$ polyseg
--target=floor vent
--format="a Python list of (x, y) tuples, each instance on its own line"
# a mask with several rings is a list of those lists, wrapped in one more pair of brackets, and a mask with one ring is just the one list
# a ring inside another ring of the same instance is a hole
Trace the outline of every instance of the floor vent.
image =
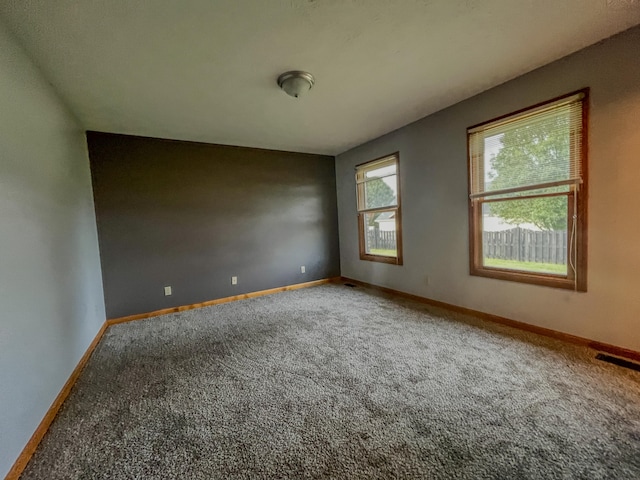
[(640, 364), (632, 362), (627, 360), (605, 354), (599, 353), (596, 355), (596, 359), (600, 360), (617, 365), (623, 367), (638, 371), (640, 371)]
[(349, 283), (344, 283), (344, 286), (351, 287), (351, 288), (355, 288), (356, 286), (355, 284)]

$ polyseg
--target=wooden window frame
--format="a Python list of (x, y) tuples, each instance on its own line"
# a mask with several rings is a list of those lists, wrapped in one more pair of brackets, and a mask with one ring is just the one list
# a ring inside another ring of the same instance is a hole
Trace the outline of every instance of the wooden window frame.
[[(554, 195), (567, 195), (568, 233), (573, 228), (572, 221), (575, 212), (575, 264), (576, 277), (568, 264), (566, 276), (523, 271), (483, 266), (482, 237), (482, 205), (487, 199), (469, 198), (469, 263), (470, 275), (571, 290), (587, 292), (587, 246), (588, 242), (587, 229), (588, 222), (587, 211), (588, 187), (588, 129), (589, 107), (589, 87), (580, 90), (503, 115), (467, 128), (467, 157), (469, 196), (472, 188), (470, 137), (470, 130), (511, 117), (516, 116), (575, 95), (582, 94), (582, 127), (581, 147), (582, 183), (577, 186), (571, 186), (569, 192)], [(569, 235), (567, 247), (569, 251), (571, 241)], [(541, 197), (539, 195), (532, 195), (527, 198)], [(577, 154), (572, 148), (571, 155)]]
[[(383, 156), (356, 166), (356, 172), (369, 166), (373, 166), (377, 163), (383, 163), (384, 160), (394, 160), (396, 168), (396, 179), (397, 183), (396, 190), (396, 205), (368, 209), (360, 208), (364, 203), (364, 188), (357, 181), (357, 172), (356, 175), (356, 201), (359, 244), (359, 254), (361, 260), (397, 265), (403, 265), (402, 242), (402, 227), (401, 204), (400, 179), (400, 165), (399, 152), (395, 152), (388, 155)], [(397, 253), (395, 257), (371, 254), (366, 252), (365, 223), (365, 215), (373, 213), (382, 213), (385, 212), (394, 212), (395, 216), (396, 232), (396, 247)]]

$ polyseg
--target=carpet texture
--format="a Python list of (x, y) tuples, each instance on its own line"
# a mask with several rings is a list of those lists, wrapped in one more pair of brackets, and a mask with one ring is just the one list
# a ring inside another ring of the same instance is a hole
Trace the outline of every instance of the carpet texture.
[(23, 475), (22, 479), (133, 479), (292, 478), (567, 479), (640, 479), (640, 373), (593, 359), (595, 352), (392, 296), (336, 284), (288, 292), (118, 325), (110, 327)]

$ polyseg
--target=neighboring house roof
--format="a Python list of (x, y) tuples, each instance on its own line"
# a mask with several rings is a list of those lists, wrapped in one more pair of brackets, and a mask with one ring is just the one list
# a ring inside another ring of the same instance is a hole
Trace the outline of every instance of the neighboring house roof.
[(375, 222), (378, 223), (382, 221), (390, 221), (394, 219), (395, 219), (395, 212), (382, 212), (375, 220)]
[(484, 215), (482, 220), (484, 231), (503, 231), (512, 229), (518, 227), (525, 229), (536, 231), (540, 231), (540, 228), (530, 223), (513, 224), (505, 222), (502, 218), (494, 216)]

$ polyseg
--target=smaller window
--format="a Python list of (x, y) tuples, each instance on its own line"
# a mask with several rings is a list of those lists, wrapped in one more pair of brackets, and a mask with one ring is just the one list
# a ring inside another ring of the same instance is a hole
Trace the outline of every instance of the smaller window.
[(356, 167), (356, 180), (360, 259), (402, 265), (401, 216), (399, 178), (399, 157), (397, 153), (360, 165)]

